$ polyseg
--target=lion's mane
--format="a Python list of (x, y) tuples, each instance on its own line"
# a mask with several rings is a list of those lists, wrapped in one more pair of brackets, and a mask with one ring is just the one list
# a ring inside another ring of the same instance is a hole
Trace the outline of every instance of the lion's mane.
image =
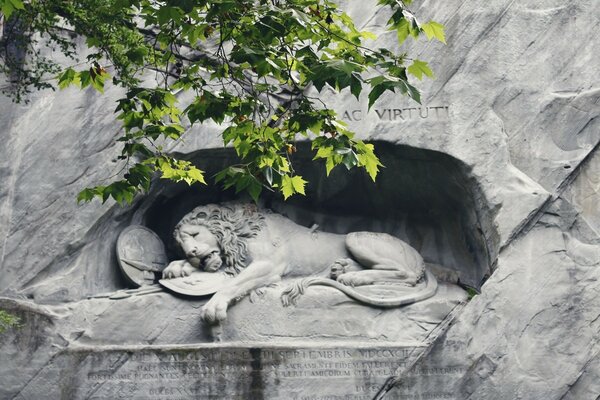
[(252, 205), (243, 204), (227, 205), (218, 205), (210, 204), (197, 207), (183, 217), (174, 230), (174, 237), (178, 244), (180, 243), (180, 228), (187, 224), (204, 226), (216, 237), (220, 247), (226, 273), (236, 275), (247, 266), (247, 239), (257, 236), (265, 224), (265, 217)]

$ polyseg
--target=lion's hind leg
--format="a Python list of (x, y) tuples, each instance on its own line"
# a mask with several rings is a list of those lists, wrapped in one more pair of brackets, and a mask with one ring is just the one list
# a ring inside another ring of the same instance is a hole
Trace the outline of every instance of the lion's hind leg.
[(363, 271), (341, 274), (337, 280), (342, 283), (356, 286), (369, 284), (380, 281), (399, 281), (414, 286), (422, 277), (424, 273), (424, 262), (419, 253), (409, 245), (396, 237), (384, 233), (362, 232), (356, 232), (346, 235), (346, 245), (349, 252), (363, 267), (370, 268), (370, 271)]
[(409, 276), (401, 271), (371, 270), (365, 270), (361, 271), (356, 271), (343, 274), (338, 277), (337, 281), (348, 286), (361, 286), (375, 284), (383, 284), (393, 282), (397, 282), (405, 284), (409, 286), (413, 286), (417, 283), (418, 279), (411, 275)]

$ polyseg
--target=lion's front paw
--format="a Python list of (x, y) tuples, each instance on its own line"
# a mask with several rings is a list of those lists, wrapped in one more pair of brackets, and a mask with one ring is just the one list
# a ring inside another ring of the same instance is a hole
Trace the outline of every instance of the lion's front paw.
[(338, 259), (331, 265), (330, 270), (330, 275), (331, 279), (337, 280), (339, 276), (340, 276), (345, 273), (348, 269), (351, 263), (351, 260), (347, 259)]
[(211, 323), (218, 323), (226, 319), (227, 315), (227, 310), (229, 302), (221, 296), (216, 294), (203, 306), (201, 313), (201, 318), (205, 321)]
[(181, 277), (188, 276), (193, 272), (197, 270), (196, 268), (191, 265), (188, 261), (184, 260), (172, 261), (164, 270), (162, 274), (164, 279), (168, 279), (177, 278)]

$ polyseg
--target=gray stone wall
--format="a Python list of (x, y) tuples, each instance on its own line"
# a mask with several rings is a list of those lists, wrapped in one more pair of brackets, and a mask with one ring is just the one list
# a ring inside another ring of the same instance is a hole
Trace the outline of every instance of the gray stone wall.
[[(600, 83), (600, 1), (515, 0), (426, 2), (415, 1), (415, 13), (425, 20), (432, 18), (446, 25), (448, 44), (426, 43), (408, 44), (408, 53), (430, 62), (437, 79), (422, 83), (422, 106), (388, 93), (369, 114), (364, 99), (358, 102), (349, 95), (322, 94), (362, 138), (410, 148), (443, 153), (460, 163), (473, 200), (469, 221), (476, 221), (487, 250), (489, 277), (476, 297), (450, 315), (447, 328), (434, 333), (404, 363), (384, 386), (385, 376), (374, 381), (382, 399), (600, 399), (599, 375), (600, 305), (600, 216), (598, 202)], [(120, 132), (113, 113), (118, 91), (109, 88), (105, 95), (71, 90), (35, 93), (29, 105), (16, 105), (0, 96), (0, 293), (3, 307), (20, 315), (26, 328), (0, 336), (2, 363), (0, 390), (1, 398), (43, 398), (44, 382), (52, 381), (55, 356), (59, 369), (89, 363), (68, 353), (80, 345), (100, 346), (113, 340), (130, 346), (151, 345), (160, 337), (159, 344), (191, 343), (206, 336), (193, 316), (200, 306), (166, 294), (125, 303), (86, 303), (86, 297), (127, 287), (117, 268), (113, 250), (117, 235), (127, 224), (150, 222), (152, 204), (166, 202), (184, 189), (163, 187), (126, 209), (110, 204), (76, 205), (75, 194), (86, 186), (98, 184), (119, 171), (115, 138)], [(382, 34), (375, 45), (395, 48), (393, 34), (382, 31), (388, 16), (375, 12), (374, 1), (343, 2), (360, 26)], [(195, 127), (185, 142), (173, 144), (171, 150), (188, 154), (219, 146), (217, 126)], [(285, 205), (273, 200), (272, 207), (301, 220), (307, 219), (304, 205)], [(176, 310), (177, 331), (167, 322), (152, 324), (155, 311)], [(65, 388), (62, 398), (91, 398), (87, 387), (74, 394)], [(220, 195), (210, 191), (208, 196), (194, 191), (185, 196), (214, 201)], [(342, 229), (353, 222), (329, 219), (310, 214)], [(444, 250), (430, 253), (443, 262)], [(128, 319), (131, 331), (119, 331)], [(263, 398), (283, 398), (274, 391)], [(450, 233), (459, 223), (444, 226)], [(89, 323), (99, 317), (105, 324)], [(66, 386), (72, 376), (62, 376)]]

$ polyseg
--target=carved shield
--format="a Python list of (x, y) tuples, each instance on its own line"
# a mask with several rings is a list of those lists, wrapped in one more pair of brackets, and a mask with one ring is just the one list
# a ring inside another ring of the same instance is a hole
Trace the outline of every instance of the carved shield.
[(126, 228), (122, 231), (118, 238), (116, 247), (118, 260), (120, 268), (124, 275), (131, 284), (138, 286), (153, 284), (157, 278), (161, 276), (162, 271), (166, 266), (168, 262), (163, 242), (152, 230), (140, 225), (134, 225)]

